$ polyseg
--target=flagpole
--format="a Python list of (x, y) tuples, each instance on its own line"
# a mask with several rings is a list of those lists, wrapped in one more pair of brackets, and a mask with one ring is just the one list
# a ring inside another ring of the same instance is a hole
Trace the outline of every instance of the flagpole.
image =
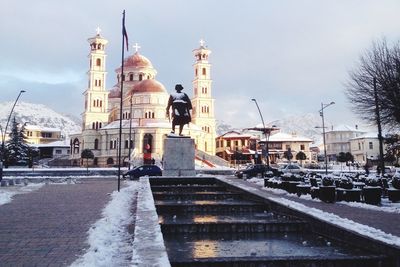
[(124, 60), (125, 40), (126, 35), (125, 22), (125, 10), (123, 11), (122, 26), (122, 47), (121, 68), (121, 74), (120, 95), (120, 119), (119, 132), (118, 153), (118, 193), (120, 190), (120, 186), (121, 166), (121, 157), (122, 129), (122, 123), (123, 103), (123, 84), (125, 79), (124, 72)]

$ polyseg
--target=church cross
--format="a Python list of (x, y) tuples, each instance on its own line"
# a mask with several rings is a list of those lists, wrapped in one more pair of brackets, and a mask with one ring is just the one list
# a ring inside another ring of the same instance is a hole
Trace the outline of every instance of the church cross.
[(100, 35), (101, 30), (98, 26), (96, 29), (97, 35)]
[(134, 48), (137, 53), (138, 51), (138, 50), (142, 47), (137, 44), (139, 43), (135, 43), (135, 45), (133, 45), (133, 49)]

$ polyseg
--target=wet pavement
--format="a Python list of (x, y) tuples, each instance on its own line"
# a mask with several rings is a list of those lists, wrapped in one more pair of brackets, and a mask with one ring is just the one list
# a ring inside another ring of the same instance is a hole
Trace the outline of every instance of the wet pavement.
[(76, 184), (48, 184), (35, 191), (24, 194), (15, 195), (10, 203), (0, 206), (0, 266), (67, 266), (83, 253), (86, 247), (87, 232), (92, 224), (101, 218), (101, 211), (110, 199), (110, 195), (116, 188), (116, 181), (112, 179), (93, 180), (80, 181)]

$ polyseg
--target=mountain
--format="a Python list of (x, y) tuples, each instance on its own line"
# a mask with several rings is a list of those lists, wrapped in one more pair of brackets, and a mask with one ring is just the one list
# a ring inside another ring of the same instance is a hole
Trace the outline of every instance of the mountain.
[[(57, 128), (61, 130), (63, 136), (68, 136), (73, 133), (76, 133), (81, 131), (80, 123), (73, 120), (78, 120), (75, 118), (73, 119), (69, 116), (63, 115), (41, 104), (36, 104), (24, 102), (18, 102), (14, 109), (10, 122), (8, 127), (10, 127), (11, 120), (15, 117), (18, 123), (25, 123), (25, 122), (29, 125), (35, 125), (43, 127)], [(0, 104), (0, 126), (4, 129), (6, 125), (8, 117), (12, 108), (13, 102), (4, 102)]]

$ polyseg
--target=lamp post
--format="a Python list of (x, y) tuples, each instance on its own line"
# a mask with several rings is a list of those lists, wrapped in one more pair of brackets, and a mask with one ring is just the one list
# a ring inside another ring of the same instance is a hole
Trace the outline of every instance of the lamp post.
[(334, 102), (332, 102), (328, 104), (321, 103), (321, 110), (319, 111), (322, 119), (323, 138), (324, 151), (324, 155), (325, 171), (326, 176), (328, 172), (327, 161), (326, 145), (325, 132), (324, 114), (324, 109), (336, 103)]
[(21, 95), (21, 94), (27, 92), (24, 90), (20, 90), (20, 91), (13, 105), (7, 120), (6, 126), (2, 132), (1, 133), (2, 142), (1, 149), (0, 168), (0, 181), (2, 180), (3, 174), (4, 153), (5, 151), (5, 138), (8, 126), (14, 109)]
[(265, 146), (266, 144), (266, 150), (267, 158), (266, 156), (267, 162), (267, 166), (269, 169), (269, 153), (268, 140), (266, 130), (267, 132), (265, 125), (263, 117), (259, 107), (256, 99), (252, 98), (254, 99), (251, 99), (256, 105), (260, 116), (262, 121), (263, 127), (263, 132), (266, 139)]

